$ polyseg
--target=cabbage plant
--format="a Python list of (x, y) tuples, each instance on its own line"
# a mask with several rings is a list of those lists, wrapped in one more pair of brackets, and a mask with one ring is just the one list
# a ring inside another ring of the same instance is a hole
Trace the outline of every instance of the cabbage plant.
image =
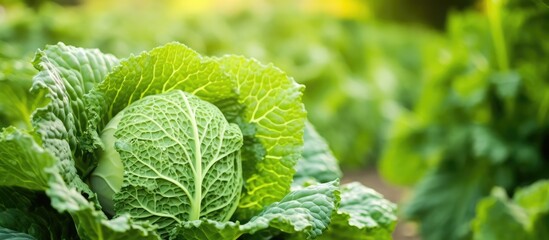
[(12, 127), (3, 128), (0, 140), (0, 238), (47, 239), (266, 239), (273, 237), (299, 239), (326, 238), (389, 239), (395, 223), (395, 206), (376, 192), (357, 183), (339, 185), (341, 173), (326, 144), (306, 120), (306, 113), (301, 101), (303, 88), (278, 68), (239, 56), (205, 57), (178, 43), (171, 43), (125, 59), (120, 59), (93, 49), (76, 48), (59, 43), (38, 51), (33, 63), (38, 72), (33, 80), (32, 93), (42, 97), (30, 117), (31, 129)]

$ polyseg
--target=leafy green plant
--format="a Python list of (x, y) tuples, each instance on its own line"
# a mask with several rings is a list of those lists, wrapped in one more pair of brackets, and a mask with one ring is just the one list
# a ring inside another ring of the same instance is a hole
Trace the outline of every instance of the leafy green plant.
[(546, 227), (549, 223), (549, 181), (545, 180), (540, 180), (529, 186), (516, 191), (512, 200), (507, 195), (503, 189), (499, 188), (494, 188), (490, 196), (484, 198), (477, 204), (477, 213), (473, 223), (473, 239), (485, 239), (489, 240), (494, 239), (546, 239), (549, 235), (549, 229)]
[[(546, 80), (549, 76), (549, 70), (544, 62), (549, 51), (549, 44), (545, 41), (549, 36), (545, 30), (548, 26), (549, 8), (534, 1), (509, 1), (489, 0), (483, 2), (483, 11), (470, 11), (454, 14), (449, 20), (446, 44), (430, 49), (432, 62), (426, 68), (420, 97), (411, 111), (401, 116), (394, 126), (380, 166), (381, 171), (387, 179), (400, 184), (415, 185), (414, 195), (403, 210), (405, 216), (419, 222), (423, 239), (470, 239), (474, 236), (471, 222), (479, 209), (478, 203), (496, 186), (503, 187), (512, 197), (517, 189), (549, 177), (547, 170), (549, 125), (547, 98), (549, 87)], [(502, 225), (506, 218), (499, 218)]]
[(395, 222), (395, 206), (377, 193), (357, 183), (340, 186), (338, 179), (341, 175), (334, 158), (324, 142), (311, 126), (306, 125), (306, 113), (301, 102), (303, 87), (276, 67), (234, 55), (217, 58), (204, 57), (181, 44), (173, 43), (124, 59), (94, 50), (71, 47), (60, 43), (38, 51), (33, 64), (39, 71), (33, 80), (31, 92), (39, 95), (41, 105), (33, 109), (28, 130), (11, 126), (4, 129), (0, 135), (0, 213), (6, 221), (0, 221), (0, 236), (18, 236), (31, 238), (138, 239), (224, 239), (281, 237), (285, 238), (312, 239), (325, 233), (336, 237), (351, 230), (363, 238), (389, 239)]

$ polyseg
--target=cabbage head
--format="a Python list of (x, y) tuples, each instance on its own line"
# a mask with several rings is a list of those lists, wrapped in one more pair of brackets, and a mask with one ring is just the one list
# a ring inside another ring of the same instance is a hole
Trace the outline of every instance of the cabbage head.
[[(236, 124), (228, 123), (219, 109), (211, 104), (183, 91), (174, 90), (167, 93), (149, 96), (133, 103), (119, 113), (106, 125), (101, 136), (105, 147), (100, 156), (98, 166), (91, 176), (91, 187), (98, 195), (101, 204), (107, 212), (114, 214), (116, 208), (120, 212), (127, 212), (139, 219), (149, 220), (160, 226), (168, 225), (172, 219), (180, 223), (181, 219), (196, 220), (203, 218), (224, 221), (228, 221), (236, 208), (242, 184), (242, 176), (241, 161), (242, 133)], [(112, 203), (115, 195), (116, 204)]]

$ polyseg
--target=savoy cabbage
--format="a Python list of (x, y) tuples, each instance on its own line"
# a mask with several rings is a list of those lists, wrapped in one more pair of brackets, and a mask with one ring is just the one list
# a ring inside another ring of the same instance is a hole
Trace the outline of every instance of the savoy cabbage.
[(38, 72), (34, 78), (31, 93), (37, 97), (28, 129), (11, 126), (3, 129), (0, 138), (0, 237), (31, 239), (179, 239), (295, 238), (343, 238), (351, 234), (360, 239), (389, 239), (395, 223), (395, 206), (376, 192), (357, 183), (339, 185), (340, 171), (326, 144), (307, 121), (304, 107), (301, 101), (303, 87), (276, 67), (238, 56), (204, 57), (179, 43), (171, 43), (125, 59), (120, 59), (97, 50), (76, 48), (59, 43), (38, 51), (33, 63)]

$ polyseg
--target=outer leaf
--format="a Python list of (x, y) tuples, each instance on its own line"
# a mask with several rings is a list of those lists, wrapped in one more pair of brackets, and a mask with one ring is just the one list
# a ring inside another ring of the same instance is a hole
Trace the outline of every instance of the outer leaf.
[[(1, 177), (7, 176), (22, 181), (17, 183), (10, 179), (2, 179), (3, 186), (19, 186), (32, 189), (45, 190), (50, 198), (52, 206), (60, 212), (68, 212), (72, 217), (80, 237), (86, 239), (159, 239), (153, 232), (154, 228), (146, 224), (136, 225), (126, 215), (109, 221), (102, 212), (95, 209), (95, 205), (84, 198), (80, 192), (66, 184), (56, 165), (50, 166), (56, 162), (47, 150), (38, 145), (30, 135), (22, 133), (14, 128), (8, 128), (2, 134), (2, 143), (0, 147), (1, 156), (13, 157), (15, 158), (0, 159), (0, 167), (3, 171)], [(21, 189), (16, 192), (5, 188), (0, 188), (0, 195), (2, 199), (0, 203), (0, 227), (8, 224), (14, 228), (42, 238), (50, 232), (53, 238), (65, 236), (71, 238), (69, 226), (59, 226), (66, 223), (73, 224), (69, 220), (49, 211), (54, 209), (42, 207), (42, 204), (49, 205), (49, 201), (43, 199), (41, 200), (32, 193), (24, 194), (25, 190)], [(18, 160), (17, 164), (28, 168), (20, 171), (15, 168), (6, 168), (6, 164), (10, 164), (14, 159)], [(23, 225), (31, 225), (27, 230)], [(48, 183), (44, 182), (47, 177)], [(7, 221), (5, 225), (2, 221)]]
[(320, 237), (323, 239), (369, 239), (373, 240), (390, 239), (393, 230), (396, 223), (396, 205), (387, 200), (380, 194), (369, 188), (365, 187), (357, 182), (341, 185), (341, 200), (340, 205), (337, 211), (332, 217), (332, 222), (325, 234)]
[(96, 84), (104, 79), (106, 75), (117, 62), (113, 56), (103, 54), (97, 50), (88, 50), (66, 46), (60, 43), (56, 45), (48, 46), (44, 50), (37, 53), (33, 64), (40, 72), (35, 76), (32, 91), (36, 92), (45, 89), (47, 92), (46, 97), (50, 99), (49, 104), (42, 108), (37, 109), (33, 114), (32, 120), (35, 130), (40, 136), (44, 147), (59, 159), (58, 165), (66, 182), (82, 191), (91, 192), (78, 176), (76, 167), (83, 172), (88, 171), (90, 163), (83, 160), (84, 150), (94, 149), (91, 142), (86, 142), (81, 138), (87, 130), (88, 118), (83, 99), (85, 94)]
[(51, 207), (47, 198), (43, 192), (36, 192), (20, 188), (0, 187), (0, 227), (6, 228), (23, 233), (28, 234), (38, 239), (72, 239), (76, 238), (76, 230), (73, 226), (74, 224), (68, 214), (59, 214), (56, 210)]
[(33, 237), (33, 236), (23, 233), (11, 230), (6, 228), (0, 227), (0, 239), (22, 240), (33, 240), (37, 239)]
[(477, 206), (477, 214), (473, 222), (474, 239), (485, 239), (489, 240), (494, 239), (523, 239), (530, 240), (545, 239), (549, 238), (549, 231), (547, 227), (549, 223), (549, 181), (542, 180), (516, 192), (513, 200), (509, 200), (504, 190), (500, 188), (494, 188), (491, 195), (481, 200)]
[(51, 171), (52, 177), (50, 180), (50, 187), (46, 192), (50, 198), (52, 206), (61, 212), (68, 212), (72, 217), (74, 221), (80, 238), (83, 239), (148, 239), (160, 239), (158, 235), (154, 232), (155, 228), (146, 223), (135, 224), (127, 215), (123, 215), (109, 221), (104, 213), (95, 209), (93, 204), (89, 202), (76, 190), (67, 186), (58, 172)]
[(518, 208), (512, 204), (507, 203), (508, 199), (503, 189), (495, 189), (492, 194), (492, 197), (485, 198), (478, 203), (477, 208), (477, 218), (473, 221), (474, 239), (491, 240), (526, 239), (527, 233), (523, 225), (527, 225), (527, 215), (522, 209)]
[(315, 185), (299, 190), (294, 191), (290, 193), (280, 201), (269, 206), (261, 213), (242, 226), (242, 229), (247, 232), (253, 233), (257, 231), (268, 227), (272, 227), (288, 233), (300, 233), (308, 239), (314, 238), (320, 235), (330, 222), (330, 218), (334, 210), (339, 199), (337, 189), (338, 181), (331, 181), (333, 182)]
[(332, 181), (341, 178), (342, 174), (337, 163), (337, 161), (333, 155), (324, 139), (320, 136), (314, 128), (311, 123), (307, 122), (305, 126), (304, 139), (304, 145), (302, 157), (297, 163), (295, 168), (296, 172), (292, 186), (301, 186), (307, 182), (318, 182), (322, 183)]
[(115, 115), (131, 103), (149, 95), (154, 95), (176, 89), (191, 93), (209, 102), (215, 102), (235, 97), (233, 82), (219, 68), (217, 63), (201, 56), (197, 53), (181, 44), (171, 43), (125, 60), (107, 76), (106, 80), (98, 85), (91, 95), (90, 104), (93, 116), (91, 120), (99, 132)]
[(322, 232), (330, 223), (330, 218), (337, 205), (339, 198), (337, 189), (338, 181), (332, 181), (332, 182), (310, 186), (290, 193), (279, 202), (274, 203), (265, 208), (260, 214), (253, 218), (247, 223), (242, 225), (230, 222), (221, 223), (209, 220), (186, 222), (179, 228), (173, 232), (172, 237), (179, 239), (221, 239), (235, 239), (244, 234), (256, 234), (271, 229), (275, 229), (298, 236), (302, 239), (310, 239), (318, 237)]
[(21, 55), (8, 57), (2, 56), (5, 52), (1, 45), (0, 48), (0, 72), (0, 128), (11, 126), (13, 126), (24, 129), (32, 129), (30, 116), (32, 111), (39, 102), (40, 96), (31, 95), (28, 90), (31, 88), (32, 82), (32, 77), (36, 74), (36, 70), (32, 66), (30, 62), (27, 58), (14, 60), (13, 58), (19, 58)]
[(159, 226), (158, 232), (164, 235), (169, 227), (185, 220), (189, 221), (203, 219), (227, 221), (233, 214), (241, 192), (242, 178), (240, 151), (242, 144), (242, 134), (237, 125), (228, 123), (220, 111), (213, 105), (185, 92), (175, 90), (168, 93), (145, 97), (124, 109), (122, 118), (115, 133), (116, 147), (124, 166), (125, 173), (123, 187), (115, 196), (115, 208), (117, 213), (129, 213), (134, 219), (147, 220)]
[(0, 133), (0, 186), (17, 186), (29, 189), (40, 190), (45, 190), (48, 185), (48, 180), (49, 176), (45, 173), (45, 169), (54, 165), (56, 161), (52, 155), (39, 146), (31, 135), (15, 128), (9, 127)]
[[(27, 189), (40, 190), (44, 190), (48, 188), (48, 181), (50, 176), (46, 171), (46, 169), (53, 167), (56, 162), (55, 158), (48, 152), (39, 145), (31, 135), (13, 127), (9, 127), (0, 134), (0, 228), (3, 227), (19, 232), (28, 234), (39, 239), (45, 239), (70, 238), (74, 236), (74, 228), (69, 227), (73, 224), (69, 217), (61, 215), (54, 210), (49, 204), (49, 202), (42, 192), (34, 192)], [(6, 186), (16, 186), (22, 188), (4, 187)], [(16, 238), (15, 234), (9, 236)]]
[(279, 69), (271, 65), (265, 66), (256, 61), (236, 56), (228, 56), (218, 60), (225, 71), (235, 79), (237, 92), (239, 93), (238, 102), (245, 107), (241, 115), (240, 127), (243, 131), (245, 139), (243, 150), (243, 168), (245, 180), (244, 189), (237, 212), (240, 219), (247, 219), (256, 214), (269, 204), (279, 200), (288, 193), (294, 172), (294, 166), (301, 155), (303, 140), (304, 123), (306, 118), (306, 112), (301, 102), (303, 86), (298, 84)]

